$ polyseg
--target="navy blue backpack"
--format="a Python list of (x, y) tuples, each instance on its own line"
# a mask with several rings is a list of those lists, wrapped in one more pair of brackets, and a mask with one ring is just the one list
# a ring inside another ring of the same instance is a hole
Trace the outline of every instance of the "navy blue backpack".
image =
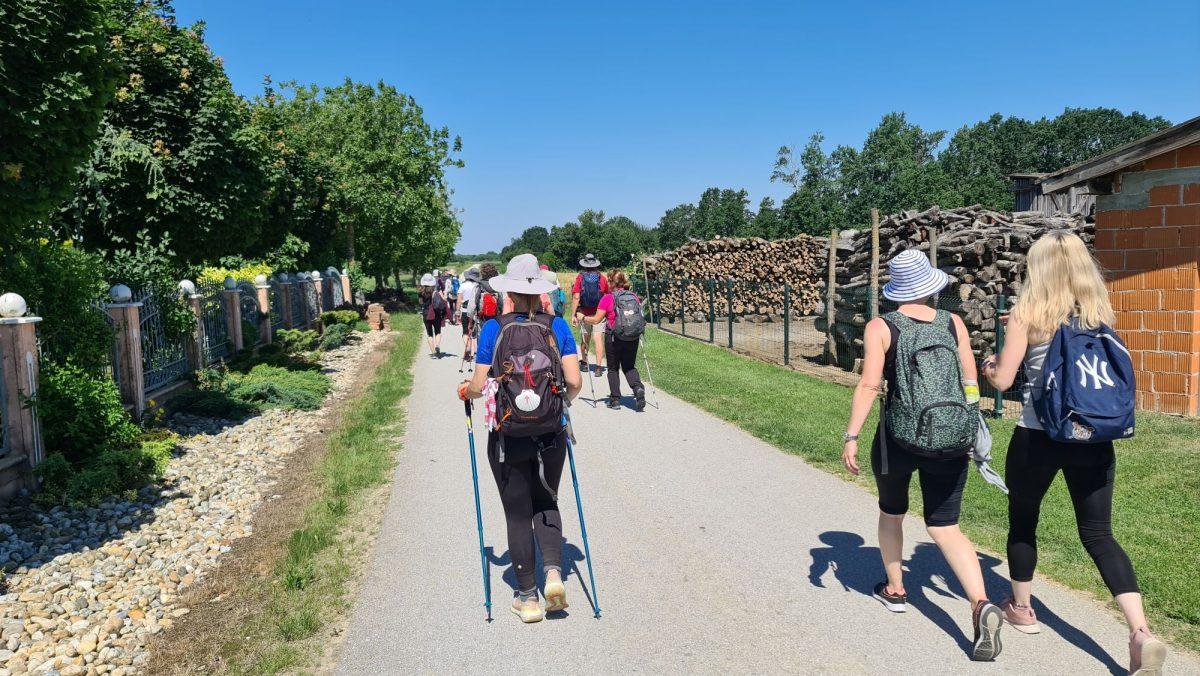
[(1134, 434), (1135, 373), (1129, 351), (1111, 328), (1102, 323), (1097, 330), (1083, 329), (1073, 317), (1071, 322), (1060, 327), (1051, 341), (1043, 367), (1043, 386), (1032, 392), (1033, 406), (1038, 419), (1051, 439), (1071, 443), (1099, 443), (1128, 438)]

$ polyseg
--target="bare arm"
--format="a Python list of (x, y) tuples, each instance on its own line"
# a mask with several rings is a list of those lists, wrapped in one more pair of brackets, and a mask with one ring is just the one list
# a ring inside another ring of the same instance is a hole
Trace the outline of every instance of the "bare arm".
[(570, 354), (562, 357), (562, 362), (564, 378), (566, 382), (567, 390), (566, 395), (568, 400), (574, 400), (577, 395), (581, 392), (582, 386), (582, 380), (579, 367), (579, 358), (577, 354)]
[[(847, 427), (847, 434), (857, 436), (865, 423), (878, 393), (882, 390), (883, 372), (885, 355), (890, 343), (890, 333), (885, 322), (879, 317), (867, 323), (864, 334), (864, 347), (865, 351), (862, 374), (853, 394), (849, 421)], [(845, 441), (843, 453), (843, 463), (852, 474), (858, 475), (860, 470), (857, 461), (857, 440)]]
[(598, 309), (594, 315), (588, 316), (584, 316), (584, 321), (589, 324), (596, 325), (607, 320), (607, 311)]
[(957, 346), (964, 380), (968, 380), (978, 382), (978, 371), (975, 356), (970, 343), (969, 333), (963, 321), (958, 315), (951, 314), (957, 338)]
[(1028, 326), (1015, 318), (1010, 318), (1006, 326), (1005, 337), (1005, 346), (998, 357), (989, 357), (984, 364), (984, 374), (996, 389), (1003, 391), (1012, 386), (1025, 355), (1028, 345)]
[(488, 378), (488, 374), (490, 369), (490, 365), (476, 364), (474, 372), (467, 388), (467, 396), (471, 399), (481, 398), (484, 387)]

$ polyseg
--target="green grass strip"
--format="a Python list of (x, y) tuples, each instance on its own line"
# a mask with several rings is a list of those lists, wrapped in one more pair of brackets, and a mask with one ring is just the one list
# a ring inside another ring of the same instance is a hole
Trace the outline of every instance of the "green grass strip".
[[(1114, 509), (1114, 531), (1134, 563), (1153, 628), (1192, 650), (1200, 650), (1200, 585), (1196, 584), (1197, 558), (1200, 547), (1200, 421), (1150, 413), (1139, 413), (1136, 437), (1117, 444), (1118, 466)], [(848, 420), (852, 389), (699, 342), (651, 329), (646, 335), (655, 385), (826, 471), (875, 491), (869, 470), (869, 451), (876, 414), (866, 424), (860, 446), (860, 462), (865, 474), (856, 480), (841, 467), (842, 434)], [(1055, 481), (1043, 504), (1038, 536), (1040, 572), (1101, 599), (1110, 598), (1097, 571), (1078, 539), (1073, 510), (1062, 479)], [(965, 495), (961, 523), (964, 530), (980, 547), (1003, 554), (1008, 533), (1006, 496), (983, 482), (973, 469)], [(992, 421), (994, 465), (1003, 473), (1007, 447), (1015, 424), (1011, 419)], [(914, 480), (912, 505), (921, 505)]]
[(312, 660), (320, 642), (304, 642), (319, 631), (332, 608), (346, 610), (352, 570), (346, 562), (365, 548), (368, 542), (342, 531), (365, 490), (385, 483), (394, 464), (397, 438), (404, 434), (404, 412), (400, 405), (411, 392), (413, 359), (422, 336), (419, 318), (411, 313), (392, 315), (392, 327), (400, 333), (369, 389), (350, 405), (339, 426), (330, 436), (327, 453), (319, 465), (316, 477), (322, 484), (322, 492), (306, 509), (302, 524), (287, 539), (285, 556), (277, 563), (268, 605), (251, 620), (235, 645), (225, 646), (230, 673), (271, 674), (292, 670)]

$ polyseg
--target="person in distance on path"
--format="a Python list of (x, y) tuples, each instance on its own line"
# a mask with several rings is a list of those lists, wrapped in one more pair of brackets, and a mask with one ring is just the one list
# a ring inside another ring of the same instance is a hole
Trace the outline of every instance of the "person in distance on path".
[[(580, 392), (582, 382), (572, 330), (564, 320), (540, 311), (540, 296), (554, 288), (539, 271), (536, 257), (524, 253), (511, 259), (504, 274), (485, 280), (490, 287), (511, 299), (516, 311), (485, 322), (479, 336), (473, 377), (459, 385), (458, 394), (462, 400), (483, 398), (489, 429), (487, 456), (505, 511), (509, 552), (518, 583), (511, 611), (526, 623), (542, 621), (544, 613), (565, 610), (567, 603), (561, 572), (562, 548), (562, 523), (557, 502), (557, 492), (567, 454), (567, 431), (564, 421), (565, 406)], [(535, 544), (541, 550), (544, 569), (546, 609), (539, 606), (535, 566)]]
[(1009, 623), (1026, 634), (1040, 631), (1032, 606), (1032, 579), (1037, 559), (1036, 534), (1042, 500), (1056, 476), (1061, 470), (1075, 511), (1079, 537), (1125, 617), (1130, 630), (1130, 673), (1147, 676), (1160, 674), (1167, 651), (1166, 645), (1150, 633), (1136, 576), (1129, 557), (1112, 534), (1112, 514), (1116, 459), (1113, 443), (1064, 443), (1049, 438), (1034, 408), (1031, 393), (1044, 385), (1043, 367), (1054, 333), (1074, 316), (1084, 328), (1094, 330), (1102, 324), (1113, 325), (1114, 315), (1100, 270), (1081, 239), (1070, 232), (1058, 231), (1045, 234), (1028, 251), (1026, 280), (1005, 332), (1006, 342), (997, 362), (993, 356), (984, 362), (984, 375), (1001, 392), (1012, 386), (1019, 368), (1024, 367), (1028, 379), (1023, 392), (1023, 410), (1009, 445), (1006, 461), (1010, 529), (1007, 546), (1013, 596), (1000, 605)]
[[(603, 295), (595, 313), (585, 317), (584, 321), (590, 324), (605, 323), (604, 343), (607, 356), (609, 395), (607, 404), (610, 409), (619, 409), (621, 396), (620, 383), (620, 376), (623, 372), (635, 397), (635, 407), (638, 412), (645, 410), (645, 389), (636, 366), (636, 362), (640, 339), (640, 334), (631, 341), (617, 336), (617, 311), (616, 294), (630, 294), (640, 305), (640, 299), (630, 289), (630, 281), (625, 272), (618, 268), (611, 271), (607, 276), (610, 292)], [(637, 313), (640, 317), (640, 306)]]
[(948, 284), (948, 275), (932, 267), (924, 253), (909, 249), (889, 261), (890, 280), (883, 289), (884, 296), (898, 304), (897, 310), (871, 320), (865, 328), (863, 373), (853, 396), (850, 418), (844, 439), (843, 464), (854, 476), (859, 474), (857, 438), (885, 381), (887, 385), (880, 427), (872, 443), (871, 465), (879, 495), (878, 538), (887, 579), (875, 586), (874, 597), (892, 612), (905, 612), (907, 599), (902, 576), (903, 520), (908, 508), (910, 479), (918, 473), (927, 530), (957, 577), (971, 604), (974, 635), (970, 659), (989, 662), (1000, 653), (1001, 610), (988, 601), (976, 548), (958, 528), (963, 490), (967, 480), (969, 455), (977, 427), (978, 413), (965, 398), (964, 387), (978, 376), (966, 326), (958, 316), (928, 306), (930, 298)]
[(581, 341), (581, 363), (584, 368), (589, 368), (588, 355), (589, 344), (594, 343), (595, 356), (593, 373), (597, 376), (603, 375), (603, 366), (605, 359), (604, 333), (606, 328), (606, 323), (592, 324), (584, 321), (584, 317), (595, 315), (600, 300), (609, 290), (607, 277), (598, 271), (601, 263), (593, 254), (589, 253), (578, 261), (582, 271), (577, 276), (572, 287), (572, 326), (580, 327)]
[(441, 331), (446, 315), (448, 304), (444, 291), (437, 289), (437, 280), (432, 274), (426, 274), (421, 277), (418, 295), (419, 302), (418, 307), (424, 323), (431, 357), (440, 358), (441, 354), (440, 347)]
[(463, 275), (464, 279), (459, 288), (460, 306), (460, 321), (464, 344), (464, 355), (465, 361), (472, 361), (475, 336), (477, 303), (477, 298), (479, 291), (480, 272), (478, 268), (473, 267), (467, 269)]

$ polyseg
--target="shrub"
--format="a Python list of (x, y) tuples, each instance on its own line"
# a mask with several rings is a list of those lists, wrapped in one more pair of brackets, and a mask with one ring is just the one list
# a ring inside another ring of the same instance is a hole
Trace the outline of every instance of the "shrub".
[(313, 330), (289, 329), (282, 329), (277, 332), (275, 339), (279, 342), (285, 354), (295, 354), (302, 352), (310, 351), (316, 348), (318, 342), (319, 334)]
[(128, 447), (107, 449), (74, 466), (60, 453), (50, 454), (34, 471), (41, 480), (42, 488), (36, 499), (45, 504), (93, 504), (109, 496), (138, 489), (162, 476), (178, 437), (170, 433), (157, 433), (138, 440)]
[(345, 345), (353, 331), (351, 327), (345, 324), (336, 324), (327, 328), (321, 339), (320, 346), (321, 350), (326, 350), (336, 348)]
[(320, 315), (320, 320), (322, 324), (326, 329), (338, 325), (344, 325), (353, 328), (361, 318), (358, 312), (354, 310), (334, 310), (325, 312)]
[(241, 420), (257, 412), (257, 408), (249, 405), (234, 398), (227, 392), (223, 390), (193, 389), (179, 394), (173, 398), (167, 406), (172, 413), (179, 412), (209, 418), (225, 420)]
[(266, 263), (251, 263), (235, 268), (214, 266), (202, 268), (195, 282), (200, 285), (222, 285), (226, 277), (233, 277), (236, 281), (253, 283), (256, 277), (261, 274), (270, 277), (273, 273), (272, 267)]
[(296, 370), (258, 363), (245, 373), (231, 372), (227, 373), (207, 372), (198, 378), (199, 388), (183, 393), (171, 401), (172, 410), (207, 417), (236, 420), (268, 408), (283, 408), (309, 410), (318, 408), (332, 386), (328, 375), (312, 370)]
[(59, 364), (48, 360), (43, 366), (37, 398), (38, 412), (41, 419), (45, 444), (49, 451), (63, 454), (68, 461), (78, 463), (103, 452), (127, 448), (133, 444), (139, 431), (122, 404), (118, 390), (111, 379), (93, 374), (71, 363)]

